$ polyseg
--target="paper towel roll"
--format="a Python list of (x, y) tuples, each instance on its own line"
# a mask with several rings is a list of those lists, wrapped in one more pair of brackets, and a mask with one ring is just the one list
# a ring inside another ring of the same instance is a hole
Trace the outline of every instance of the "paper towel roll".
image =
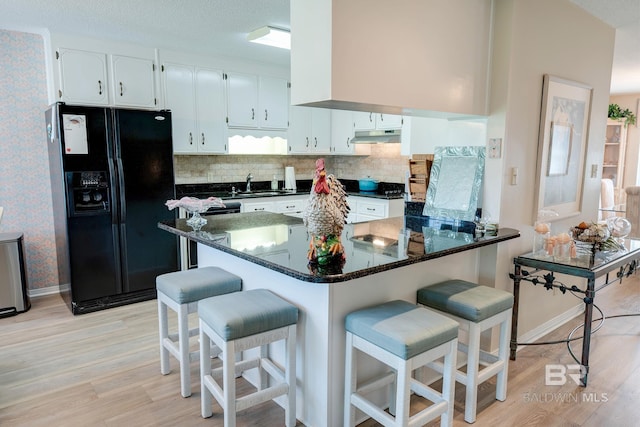
[(294, 167), (290, 166), (286, 166), (288, 167), (285, 167), (285, 181), (284, 186), (285, 190), (296, 190), (296, 183), (295, 172)]

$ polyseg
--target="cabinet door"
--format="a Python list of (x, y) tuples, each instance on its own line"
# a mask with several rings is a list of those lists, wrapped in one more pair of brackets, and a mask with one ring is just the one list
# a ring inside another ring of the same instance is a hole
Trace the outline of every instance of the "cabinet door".
[(176, 64), (164, 64), (164, 77), (166, 102), (165, 107), (171, 110), (172, 114), (172, 127), (173, 147), (174, 153), (195, 153), (197, 150), (197, 143), (195, 119), (196, 115), (195, 109), (194, 88), (194, 72), (192, 67)]
[(354, 137), (353, 116), (351, 111), (343, 110), (331, 110), (331, 138), (332, 154), (353, 154), (354, 148), (350, 141)]
[(228, 127), (255, 128), (258, 123), (257, 117), (258, 93), (258, 80), (256, 75), (232, 73), (227, 74), (227, 107)]
[(312, 111), (311, 136), (311, 150), (315, 153), (326, 154), (330, 154), (331, 130), (331, 110), (320, 108), (313, 108)]
[(287, 129), (289, 119), (288, 115), (289, 109), (288, 83), (286, 79), (267, 77), (260, 77), (258, 100), (259, 104), (258, 123), (261, 128), (270, 129)]
[(198, 152), (205, 153), (226, 153), (225, 105), (223, 75), (222, 71), (203, 69), (196, 69), (195, 76), (196, 114), (198, 128), (197, 141)]
[(60, 100), (70, 104), (95, 105), (108, 105), (107, 77), (106, 54), (102, 53), (82, 51), (70, 49), (60, 48), (57, 55), (59, 64), (60, 88), (58, 94)]
[(153, 60), (123, 56), (112, 55), (112, 65), (114, 81), (113, 87), (114, 91), (113, 97), (115, 106), (125, 106), (147, 108), (155, 108), (157, 105), (157, 99), (155, 93), (155, 66)]
[(402, 116), (400, 115), (384, 114), (376, 113), (376, 128), (381, 130), (392, 129), (400, 129), (402, 125)]
[(291, 106), (290, 111), (290, 123), (287, 135), (288, 151), (289, 154), (307, 153), (311, 150), (311, 137), (312, 115), (312, 111), (310, 107), (305, 107)]
[(353, 112), (354, 128), (356, 131), (365, 130), (374, 130), (376, 125), (374, 113), (368, 112), (364, 112), (356, 111), (358, 112)]

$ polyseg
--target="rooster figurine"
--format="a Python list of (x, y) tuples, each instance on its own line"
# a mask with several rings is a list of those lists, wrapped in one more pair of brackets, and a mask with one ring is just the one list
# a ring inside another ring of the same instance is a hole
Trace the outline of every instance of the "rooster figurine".
[(303, 221), (309, 232), (311, 237), (308, 259), (319, 264), (326, 264), (337, 259), (343, 260), (343, 246), (341, 242), (341, 234), (350, 209), (347, 200), (347, 195), (341, 183), (332, 174), (327, 175), (325, 170), (324, 159), (320, 158), (316, 162), (316, 169), (309, 201), (303, 215)]

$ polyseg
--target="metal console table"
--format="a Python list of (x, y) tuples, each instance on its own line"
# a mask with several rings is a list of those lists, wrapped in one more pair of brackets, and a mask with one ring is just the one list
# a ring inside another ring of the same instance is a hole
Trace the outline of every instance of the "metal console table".
[[(590, 337), (592, 329), (592, 318), (594, 301), (597, 291), (613, 283), (621, 281), (636, 271), (640, 257), (640, 239), (625, 239), (624, 244), (626, 250), (615, 252), (599, 252), (593, 257), (585, 255), (574, 258), (567, 262), (556, 262), (552, 256), (539, 256), (529, 253), (514, 258), (514, 273), (509, 275), (513, 281), (514, 304), (512, 318), (512, 324), (510, 350), (510, 359), (515, 361), (517, 346), (517, 329), (520, 283), (524, 281), (537, 285), (541, 285), (548, 290), (559, 289), (564, 295), (567, 291), (582, 294), (585, 307), (583, 337), (581, 361), (581, 386), (587, 386), (589, 367)], [(575, 285), (566, 285), (556, 280), (555, 273), (587, 279), (586, 289), (581, 289)], [(596, 279), (606, 275), (604, 283), (596, 287)], [(609, 278), (609, 273), (616, 271), (615, 278)]]

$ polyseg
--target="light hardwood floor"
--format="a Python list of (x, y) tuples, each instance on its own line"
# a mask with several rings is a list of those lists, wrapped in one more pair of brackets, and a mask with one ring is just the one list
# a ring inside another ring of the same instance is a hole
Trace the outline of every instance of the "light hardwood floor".
[[(179, 375), (176, 362), (172, 359), (172, 374), (165, 376), (160, 375), (157, 329), (157, 308), (155, 300), (78, 316), (72, 315), (58, 295), (33, 299), (31, 311), (10, 318), (0, 319), (0, 426), (223, 426), (220, 407), (214, 406), (214, 416), (206, 420), (201, 417), (196, 363), (192, 370), (192, 397), (184, 399), (180, 395)], [(476, 426), (636, 426), (640, 417), (640, 317), (610, 318), (592, 338), (591, 371), (588, 388), (579, 387), (569, 378), (563, 386), (545, 385), (545, 364), (574, 364), (564, 345), (526, 347), (518, 352), (517, 360), (510, 363), (507, 401), (498, 403), (493, 397), (495, 389), (492, 381), (481, 386)], [(595, 302), (609, 315), (640, 312), (640, 275), (600, 291)], [(239, 413), (238, 426), (281, 426), (284, 421), (284, 410), (270, 402)], [(463, 426), (463, 390), (458, 386), (454, 426)], [(547, 336), (543, 340), (562, 339), (581, 319), (577, 318)], [(412, 408), (422, 407), (421, 399), (413, 398)], [(579, 354), (581, 342), (574, 342), (574, 351)], [(375, 422), (367, 421), (362, 426), (376, 426)], [(550, 294), (549, 298), (571, 297)]]

